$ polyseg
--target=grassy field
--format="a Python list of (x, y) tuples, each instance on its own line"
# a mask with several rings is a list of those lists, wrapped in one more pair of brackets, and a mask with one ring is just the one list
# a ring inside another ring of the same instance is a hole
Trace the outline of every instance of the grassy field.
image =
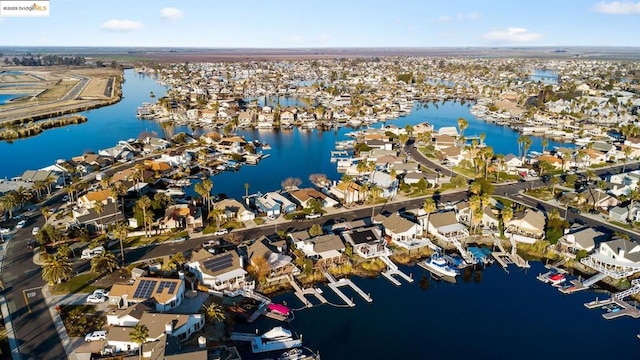
[(78, 80), (61, 80), (60, 82), (37, 96), (38, 100), (43, 101), (50, 101), (59, 100), (73, 88), (78, 82)]
[(61, 295), (71, 293), (92, 293), (98, 287), (91, 285), (93, 281), (97, 279), (100, 274), (92, 273), (84, 273), (73, 277), (67, 281), (50, 287), (50, 291), (52, 295)]
[(105, 97), (105, 90), (110, 78), (111, 77), (97, 77), (91, 79), (85, 89), (81, 92), (80, 97), (87, 97), (96, 98)]

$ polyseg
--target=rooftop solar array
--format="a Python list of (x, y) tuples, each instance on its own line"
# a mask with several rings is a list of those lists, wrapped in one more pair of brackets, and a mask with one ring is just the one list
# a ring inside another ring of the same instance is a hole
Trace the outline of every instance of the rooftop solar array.
[(168, 293), (173, 295), (177, 286), (177, 283), (173, 281), (161, 281), (156, 291), (156, 293), (162, 293), (165, 288), (169, 288)]
[(134, 298), (142, 298), (146, 299), (150, 298), (153, 291), (153, 290), (159, 281), (153, 280), (141, 280), (138, 285), (134, 293)]
[(206, 269), (212, 272), (216, 272), (223, 269), (227, 268), (231, 266), (233, 262), (233, 258), (232, 254), (225, 254), (221, 256), (204, 262), (203, 265)]

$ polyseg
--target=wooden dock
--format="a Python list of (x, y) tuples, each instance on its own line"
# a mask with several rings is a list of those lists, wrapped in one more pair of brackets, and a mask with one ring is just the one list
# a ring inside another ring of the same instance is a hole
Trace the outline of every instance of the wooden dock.
[(351, 280), (347, 279), (342, 279), (338, 281), (330, 274), (325, 270), (324, 275), (329, 281), (328, 287), (332, 289), (347, 305), (351, 307), (355, 306), (355, 303), (344, 294), (339, 288), (343, 286), (349, 286), (359, 295), (367, 302), (372, 302), (371, 297), (354, 284)]
[(294, 290), (295, 295), (297, 296), (306, 307), (313, 307), (313, 304), (307, 299), (305, 295), (310, 295), (314, 296), (323, 304), (327, 303), (327, 300), (319, 293), (315, 289), (311, 288), (302, 289), (297, 282), (292, 276), (288, 276), (288, 280)]
[(386, 278), (393, 284), (397, 286), (401, 286), (401, 283), (397, 279), (393, 277), (394, 275), (399, 277), (410, 283), (414, 281), (412, 277), (407, 275), (399, 270), (398, 266), (394, 263), (386, 256), (381, 256), (380, 259), (387, 265), (388, 269), (381, 274)]

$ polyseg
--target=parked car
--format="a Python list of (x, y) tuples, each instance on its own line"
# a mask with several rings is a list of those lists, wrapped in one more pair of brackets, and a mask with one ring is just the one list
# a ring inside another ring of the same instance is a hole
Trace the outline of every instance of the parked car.
[(219, 236), (224, 235), (229, 233), (228, 229), (224, 228), (218, 230), (213, 233), (214, 236)]
[(62, 197), (62, 201), (64, 202), (68, 202), (69, 201), (69, 197), (70, 196), (66, 195)]
[(103, 331), (96, 331), (89, 333), (85, 335), (85, 341), (87, 342), (103, 340), (106, 340), (106, 331), (102, 330)]
[(105, 252), (105, 250), (103, 246), (100, 246), (90, 249), (89, 248), (82, 250), (81, 259), (91, 259), (96, 256)]
[(10, 228), (0, 228), (0, 234), (8, 234), (10, 232)]
[(28, 239), (26, 245), (27, 243), (27, 249), (32, 250), (34, 249), (37, 243), (34, 239)]
[(22, 219), (24, 220), (20, 220), (16, 225), (16, 228), (19, 229), (23, 228), (26, 224), (26, 219)]
[(303, 215), (297, 215), (293, 217), (293, 221), (300, 222), (304, 220), (305, 220), (305, 216)]
[(107, 297), (100, 295), (99, 295), (92, 294), (87, 297), (86, 302), (90, 303), (94, 303), (98, 304), (107, 301)]
[(107, 290), (103, 289), (95, 289), (92, 295), (98, 296), (102, 296), (108, 299), (109, 293)]
[(37, 235), (40, 229), (37, 225), (36, 228), (35, 226), (32, 230), (32, 235), (35, 235), (33, 236)]
[(308, 219), (317, 219), (321, 217), (323, 215), (320, 213), (313, 213), (305, 215), (305, 218)]
[(581, 211), (577, 208), (573, 207), (569, 207), (568, 210), (570, 212), (574, 214), (580, 214)]
[(546, 183), (550, 181), (552, 177), (551, 175), (547, 174), (546, 174), (541, 177), (542, 181)]

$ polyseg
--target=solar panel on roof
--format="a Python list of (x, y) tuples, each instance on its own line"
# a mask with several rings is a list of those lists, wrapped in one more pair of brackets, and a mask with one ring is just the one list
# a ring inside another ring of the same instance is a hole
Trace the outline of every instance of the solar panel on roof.
[(233, 258), (232, 254), (226, 254), (214, 259), (209, 260), (203, 263), (203, 265), (206, 269), (211, 271), (216, 272), (231, 266), (233, 262)]
[(134, 298), (148, 298), (151, 296), (152, 292), (158, 282), (155, 280), (141, 280), (139, 284), (134, 293)]

